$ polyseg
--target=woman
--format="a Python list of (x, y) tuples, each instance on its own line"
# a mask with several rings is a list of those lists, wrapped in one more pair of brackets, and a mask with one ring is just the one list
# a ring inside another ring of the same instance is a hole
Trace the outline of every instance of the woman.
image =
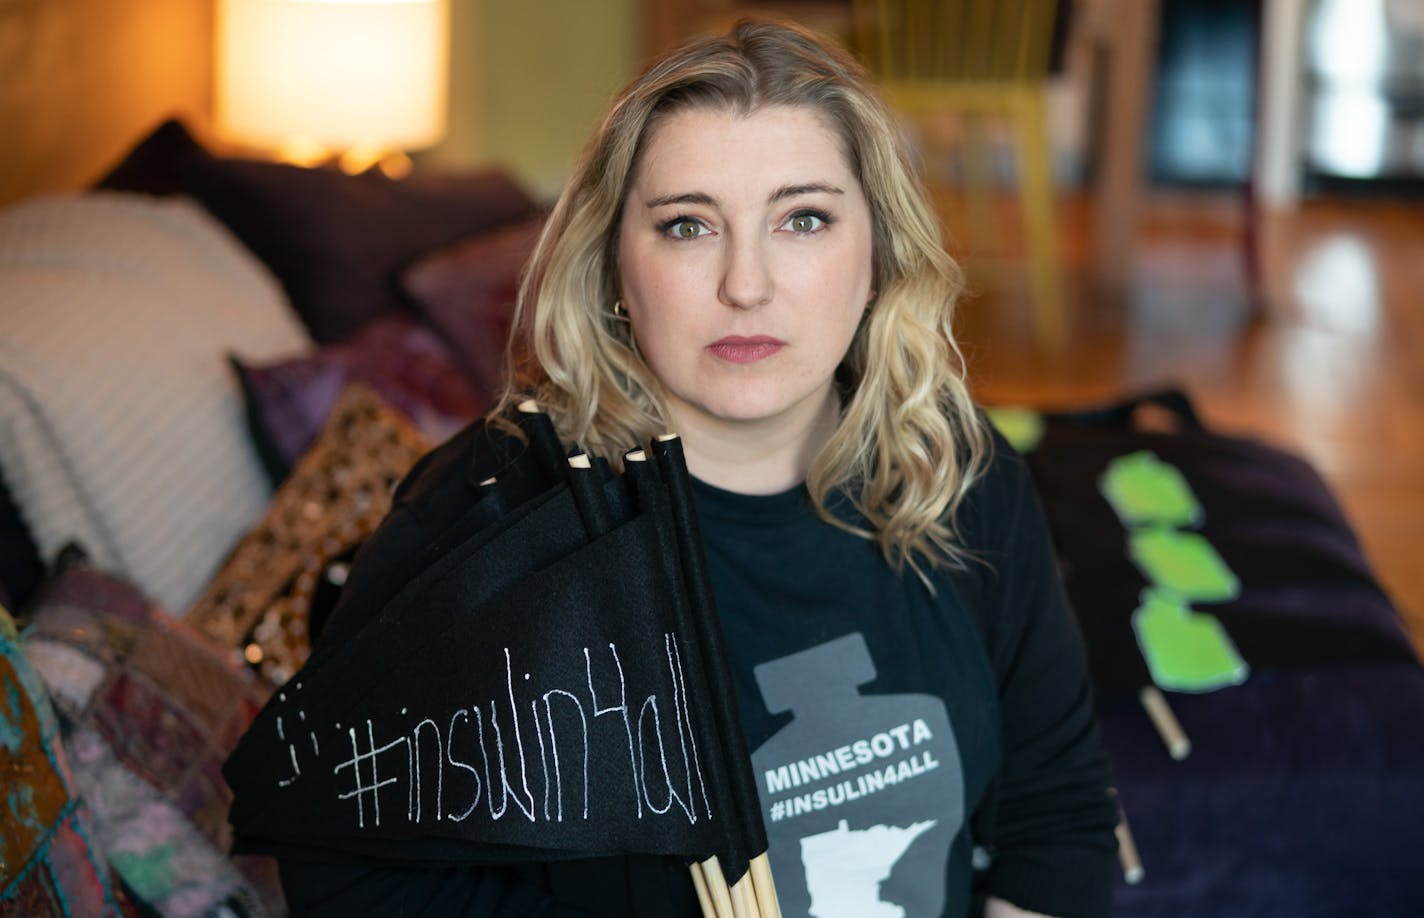
[[(771, 842), (771, 862), (786, 914), (967, 914), (977, 884), (992, 915), (1106, 913), (1114, 821), (1080, 642), (1058, 583), (1045, 527), (1023, 466), (991, 435), (971, 405), (950, 323), (961, 281), (886, 111), (851, 58), (795, 27), (741, 22), (728, 36), (694, 42), (653, 65), (623, 92), (584, 154), (548, 223), (525, 280), (517, 322), (523, 344), (496, 419), (532, 395), (566, 440), (617, 465), (626, 449), (670, 429), (681, 433)], [(356, 870), (287, 857), (283, 876), (295, 906), (336, 901), (487, 914), (695, 914), (691, 885), (681, 867), (645, 857), (582, 861), (518, 869)], [(393, 571), (422, 544), (421, 508), (449, 500), (441, 484), (464, 471), (475, 439), (463, 436), (434, 453), (408, 478), (369, 570)], [(331, 629), (338, 634), (357, 613), (338, 608)]]

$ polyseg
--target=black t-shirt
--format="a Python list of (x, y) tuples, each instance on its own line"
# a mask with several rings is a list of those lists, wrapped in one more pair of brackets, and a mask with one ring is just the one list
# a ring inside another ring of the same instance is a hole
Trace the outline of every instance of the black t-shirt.
[(803, 487), (771, 496), (742, 496), (699, 483), (695, 489), (698, 514), (767, 826), (772, 868), (785, 915), (863, 915), (900, 908), (906, 916), (962, 915), (970, 900), (970, 840), (965, 821), (998, 766), (1000, 752), (995, 684), (984, 642), (954, 582), (935, 576), (935, 594), (911, 571), (901, 575), (888, 564), (874, 543), (819, 520)]
[[(1104, 914), (1111, 883), (1113, 807), (1105, 792), (1110, 779), (1097, 739), (1082, 643), (1062, 591), (1041, 509), (1022, 460), (998, 440), (994, 460), (960, 512), (960, 538), (975, 556), (959, 567), (931, 571), (928, 585), (911, 571), (895, 572), (873, 542), (818, 519), (803, 488), (763, 497), (734, 494), (699, 483), (694, 494), (760, 792), (778, 890), (786, 914), (871, 914), (897, 906), (906, 916), (960, 914), (968, 907), (974, 844), (993, 856), (984, 879), (987, 891), (1023, 907), (1052, 914)], [(969, 821), (996, 776), (990, 834), (991, 838), (971, 838)], [(841, 520), (856, 521), (847, 501), (830, 508)]]
[[(972, 845), (980, 845), (992, 858), (984, 877), (986, 890), (1030, 910), (1063, 915), (1104, 915), (1108, 910), (1115, 810), (1106, 794), (1108, 772), (1097, 739), (1081, 642), (1060, 587), (1041, 511), (1022, 462), (1001, 440), (989, 472), (970, 494), (959, 519), (961, 538), (976, 556), (962, 570), (931, 573), (932, 591), (911, 572), (896, 573), (870, 542), (817, 519), (802, 488), (764, 498), (736, 495), (698, 483), (695, 497), (772, 847), (772, 861), (785, 914), (851, 914), (958, 915), (968, 909)], [(394, 867), (305, 852), (280, 858), (285, 889), (296, 914), (396, 912), (478, 915), (697, 915), (687, 868), (669, 858), (615, 857), (496, 868)], [(402, 487), (395, 510), (373, 539), (381, 549), (358, 561), (351, 574), (374, 586), (396, 578), (437, 534), (450, 506), (466, 500), (463, 477), (479, 437), (459, 436), (426, 459)], [(992, 819), (974, 821), (989, 837), (971, 838), (967, 826), (992, 780)]]

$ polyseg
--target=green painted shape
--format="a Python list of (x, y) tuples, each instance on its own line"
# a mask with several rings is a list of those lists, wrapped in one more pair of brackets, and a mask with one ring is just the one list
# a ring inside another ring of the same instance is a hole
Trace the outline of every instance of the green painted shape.
[(1141, 650), (1155, 684), (1164, 689), (1183, 692), (1206, 692), (1240, 684), (1248, 677), (1250, 669), (1216, 616), (1194, 611), (1179, 599), (1163, 592), (1149, 589), (1143, 593), (1143, 604), (1133, 613), (1132, 624)]
[(991, 422), (1011, 445), (1021, 454), (1031, 453), (1041, 440), (1044, 433), (1044, 420), (1041, 414), (1031, 409), (1015, 406), (997, 406), (986, 408), (985, 412)]
[(1240, 595), (1240, 582), (1208, 541), (1198, 533), (1180, 531), (1164, 527), (1130, 530), (1128, 550), (1130, 557), (1151, 585), (1181, 597), (1188, 602), (1226, 602)]
[(109, 859), (115, 869), (133, 889), (148, 899), (157, 900), (165, 898), (173, 892), (174, 881), (170, 864), (174, 854), (174, 847), (170, 844), (162, 844), (146, 851), (114, 851), (109, 853)]
[(1182, 474), (1176, 467), (1163, 461), (1152, 452), (1144, 450), (1119, 457), (1111, 461), (1099, 481), (1099, 489), (1125, 527), (1152, 525), (1187, 527), (1199, 525), (1204, 518), (1203, 508)]

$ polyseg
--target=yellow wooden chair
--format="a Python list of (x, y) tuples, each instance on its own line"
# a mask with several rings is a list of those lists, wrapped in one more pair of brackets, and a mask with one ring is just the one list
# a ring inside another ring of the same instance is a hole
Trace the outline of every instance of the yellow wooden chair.
[(1056, 7), (1056, 0), (856, 0), (856, 44), (891, 105), (914, 117), (945, 112), (960, 116), (966, 127), (965, 176), (971, 226), (980, 231), (993, 225), (992, 176), (986, 149), (975, 140), (975, 121), (992, 118), (1005, 120), (1013, 132), (1019, 197), (1028, 250), (1036, 329), (1039, 340), (1052, 348), (1062, 344), (1064, 332), (1062, 279), (1057, 250), (1051, 158), (1046, 126), (1045, 93)]

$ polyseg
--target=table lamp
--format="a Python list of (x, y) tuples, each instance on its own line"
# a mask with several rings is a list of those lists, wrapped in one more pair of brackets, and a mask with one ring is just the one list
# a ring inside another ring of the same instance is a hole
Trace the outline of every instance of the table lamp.
[(409, 170), (403, 152), (431, 146), (441, 140), (446, 128), (449, 0), (217, 0), (215, 110), (217, 131), (234, 142), (271, 151), (284, 160), (306, 164), (336, 159), (344, 170), (354, 173), (378, 164), (388, 171)]

